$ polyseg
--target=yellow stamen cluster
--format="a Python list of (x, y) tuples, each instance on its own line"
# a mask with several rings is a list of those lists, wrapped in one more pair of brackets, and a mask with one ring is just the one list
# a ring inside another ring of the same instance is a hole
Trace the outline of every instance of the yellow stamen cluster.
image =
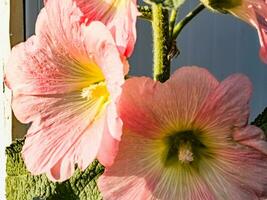
[(104, 102), (108, 101), (109, 95), (109, 93), (107, 89), (106, 83), (102, 81), (102, 82), (97, 83), (93, 84), (88, 87), (83, 89), (82, 92), (81, 96), (84, 98), (87, 98), (87, 100), (97, 99), (102, 98), (103, 102)]

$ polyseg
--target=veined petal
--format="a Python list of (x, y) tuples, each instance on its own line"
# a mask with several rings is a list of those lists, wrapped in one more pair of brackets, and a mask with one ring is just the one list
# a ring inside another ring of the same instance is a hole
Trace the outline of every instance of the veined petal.
[[(215, 91), (207, 98), (206, 103), (201, 109), (196, 119), (195, 123), (199, 124), (204, 127), (209, 127), (209, 130), (213, 130), (214, 127), (218, 132), (218, 128), (221, 127), (224, 129), (231, 130), (234, 128), (239, 128), (247, 125), (248, 118), (249, 114), (249, 100), (251, 96), (252, 92), (252, 87), (251, 83), (247, 77), (243, 75), (239, 74), (235, 74), (230, 76), (219, 84)], [(218, 134), (214, 132), (214, 134)]]
[[(157, 146), (153, 146), (152, 141), (148, 138), (146, 138), (141, 135), (127, 134), (127, 136), (123, 135), (120, 144), (119, 152), (121, 152), (116, 158), (114, 163), (111, 167), (106, 169), (104, 175), (101, 176), (98, 181), (98, 185), (103, 195), (104, 199), (122, 199), (120, 200), (126, 199), (133, 200), (138, 198), (139, 199), (147, 199), (143, 197), (147, 196), (152, 197), (148, 189), (147, 191), (147, 183), (152, 187), (156, 182), (159, 178), (160, 167), (157, 159), (154, 159), (156, 155), (148, 154)], [(148, 183), (145, 175), (151, 178), (155, 180)], [(128, 152), (128, 148), (132, 149)]]
[(267, 145), (266, 138), (264, 133), (260, 128), (253, 126), (248, 126), (234, 133), (234, 139), (239, 143), (250, 147), (262, 152), (263, 153), (267, 155)]
[[(120, 138), (122, 123), (117, 113), (117, 102), (121, 92), (121, 86), (124, 82), (123, 66), (118, 49), (110, 32), (102, 22), (93, 22), (88, 25), (80, 24), (81, 12), (73, 1), (67, 1), (63, 4), (56, 0), (48, 0), (37, 21), (36, 34), (13, 50), (6, 73), (6, 82), (12, 90), (14, 95), (12, 104), (14, 112), (18, 119), (24, 123), (32, 123), (27, 135), (23, 151), (23, 155), (27, 168), (34, 174), (47, 173), (50, 178), (55, 181), (64, 181), (73, 174), (75, 162), (83, 170), (102, 152), (112, 151), (111, 157), (101, 156), (101, 161), (106, 164), (112, 163), (116, 153), (117, 143)], [(101, 144), (108, 146), (101, 150)]]
[[(122, 118), (126, 119), (124, 124), (127, 128), (135, 130), (141, 133), (144, 128), (153, 135), (159, 131), (156, 131), (159, 126), (163, 129), (162, 125), (169, 129), (172, 127), (172, 129), (180, 128), (185, 129), (191, 126), (190, 122), (195, 118), (205, 100), (218, 85), (218, 81), (205, 69), (196, 67), (184, 67), (177, 70), (170, 79), (164, 84), (159, 83), (147, 78), (133, 78), (128, 79), (123, 87), (123, 92), (120, 103), (120, 111)], [(174, 109), (164, 109), (167, 107), (171, 107)], [(168, 96), (170, 100), (165, 100)], [(140, 117), (144, 120), (139, 121)], [(152, 106), (155, 104), (159, 106)]]
[(101, 193), (105, 199), (112, 200), (122, 200), (126, 199), (133, 200), (174, 200), (178, 199), (201, 200), (216, 200), (209, 189), (206, 184), (198, 174), (196, 171), (188, 169), (178, 168), (177, 169), (171, 168), (166, 169), (162, 162), (160, 153), (163, 147), (159, 145), (161, 141), (154, 141), (146, 136), (143, 136), (139, 133), (131, 133), (131, 130), (125, 129), (122, 140), (120, 144), (119, 152), (112, 167), (107, 167), (103, 175), (99, 178), (98, 183)]
[[(46, 93), (65, 93), (85, 87), (92, 83), (98, 82), (104, 79), (103, 75), (100, 69), (87, 53), (85, 46), (84, 38), (79, 25), (79, 20), (81, 16), (81, 12), (72, 5), (71, 1), (66, 1), (66, 4), (59, 6), (57, 1), (51, 0), (41, 12), (37, 20), (36, 36), (32, 36), (32, 38), (14, 48), (13, 49), (10, 57), (6, 74), (7, 81), (13, 91), (17, 90), (21, 93), (31, 93), (36, 95)], [(16, 75), (20, 73), (20, 77)]]
[(260, 151), (249, 147), (245, 145), (241, 145), (237, 143), (238, 144), (232, 144), (227, 147), (222, 149), (218, 148), (216, 151), (217, 155), (217, 159), (216, 159), (211, 162), (205, 162), (201, 163), (199, 172), (213, 192), (218, 200), (231, 199), (241, 200), (246, 199), (261, 199), (260, 197), (266, 197), (267, 182), (266, 170), (267, 172), (267, 156)]
[(134, 47), (136, 39), (136, 20), (138, 13), (136, 4), (136, 0), (90, 0), (89, 2), (85, 0), (75, 0), (78, 6), (82, 11), (84, 15), (82, 22), (90, 23), (95, 20), (100, 21), (107, 25), (107, 26), (111, 32), (122, 55), (128, 57), (132, 54)]
[(180, 69), (172, 76), (170, 80), (163, 83), (156, 82), (148, 78), (133, 78), (126, 81), (123, 94), (120, 101), (120, 114), (124, 123), (122, 139), (120, 143), (118, 154), (113, 165), (106, 167), (104, 173), (97, 182), (104, 199), (111, 200), (115, 199), (144, 200), (247, 200), (257, 200), (266, 198), (267, 169), (266, 140), (261, 136), (262, 132), (255, 127), (247, 126), (248, 104), (251, 92), (251, 84), (245, 76), (239, 75), (233, 75), (220, 83), (210, 74), (206, 70), (195, 67), (185, 67)]
[[(29, 129), (23, 149), (23, 155), (27, 168), (34, 174), (45, 173), (66, 154), (72, 148), (77, 149), (78, 143), (82, 140), (87, 129), (91, 128), (91, 124), (95, 118), (95, 117), (98, 112), (101, 102), (97, 100), (89, 102), (85, 99), (81, 97), (80, 92), (62, 96), (40, 96), (36, 97), (32, 96), (27, 96), (15, 97), (13, 101), (14, 111), (19, 112), (25, 112), (29, 111), (29, 113), (23, 115), (29, 120), (33, 122), (33, 126)], [(92, 131), (91, 136), (97, 138), (97, 134)], [(76, 157), (73, 163), (78, 160)], [(97, 152), (96, 152), (93, 158), (94, 159)], [(82, 155), (77, 154), (78, 157)]]

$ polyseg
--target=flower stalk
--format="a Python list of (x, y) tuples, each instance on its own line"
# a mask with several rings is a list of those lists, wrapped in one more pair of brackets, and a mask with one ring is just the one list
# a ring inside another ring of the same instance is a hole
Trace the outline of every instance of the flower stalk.
[(152, 7), (152, 12), (153, 20), (152, 22), (154, 46), (153, 48), (154, 56), (154, 75), (153, 73), (154, 80), (160, 81), (161, 82), (165, 82), (170, 76), (170, 60), (168, 59), (169, 35), (168, 10), (164, 9), (162, 5), (163, 4), (153, 4)]
[(173, 30), (175, 26), (177, 15), (177, 10), (175, 9), (174, 8), (171, 12), (170, 17), (169, 28), (169, 32), (170, 38), (172, 38)]
[(191, 12), (175, 26), (173, 32), (172, 36), (172, 40), (175, 40), (178, 36), (184, 27), (196, 16), (202, 11), (206, 8), (205, 7), (203, 4), (200, 4)]

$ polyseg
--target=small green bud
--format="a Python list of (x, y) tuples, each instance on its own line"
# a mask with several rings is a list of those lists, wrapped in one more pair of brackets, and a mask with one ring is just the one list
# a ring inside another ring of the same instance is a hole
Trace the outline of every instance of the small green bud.
[(217, 10), (217, 11), (225, 13), (228, 10), (232, 9), (241, 5), (242, 4), (242, 0), (201, 0), (204, 5), (209, 8), (213, 10)]

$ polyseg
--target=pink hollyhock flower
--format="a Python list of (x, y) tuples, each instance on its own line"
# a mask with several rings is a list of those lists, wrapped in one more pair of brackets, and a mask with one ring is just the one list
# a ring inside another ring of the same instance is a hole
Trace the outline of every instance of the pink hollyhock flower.
[(15, 115), (22, 123), (32, 123), (27, 135), (22, 154), (28, 170), (34, 174), (46, 173), (51, 180), (58, 181), (64, 181), (72, 175), (76, 164), (83, 170), (96, 158), (104, 165), (110, 165), (116, 153), (116, 145), (120, 139), (122, 123), (117, 113), (117, 102), (121, 92), (121, 86), (124, 82), (123, 66), (120, 55), (110, 31), (100, 22), (93, 22), (88, 26), (79, 23), (83, 14), (74, 2), (68, 0), (63, 2), (56, 0), (49, 0), (39, 16), (36, 25), (36, 34), (23, 43), (13, 48), (6, 73), (6, 82), (13, 92), (13, 100), (12, 104)]
[(260, 56), (263, 62), (267, 63), (267, 1), (265, 0), (223, 0), (225, 1), (217, 0), (201, 0), (206, 6), (223, 12), (228, 12), (232, 14), (246, 22), (250, 24), (256, 28), (258, 32), (261, 47), (260, 50)]
[(255, 200), (266, 195), (267, 189), (267, 144), (263, 132), (258, 128), (247, 124), (249, 112), (248, 105), (251, 94), (251, 83), (245, 76), (236, 74), (229, 77), (220, 83), (206, 70), (198, 67), (183, 67), (175, 72), (171, 79), (164, 83), (157, 82), (145, 77), (128, 79), (125, 84), (120, 102), (121, 117), (124, 123), (123, 128), (123, 135), (118, 154), (113, 165), (107, 168), (98, 181), (98, 185), (104, 198), (110, 200), (217, 200)]
[(111, 32), (118, 47), (122, 55), (128, 57), (132, 54), (136, 40), (136, 21), (138, 13), (136, 2), (136, 0), (74, 0), (81, 9), (84, 14), (82, 20), (88, 24), (95, 20), (103, 22), (107, 26)]

